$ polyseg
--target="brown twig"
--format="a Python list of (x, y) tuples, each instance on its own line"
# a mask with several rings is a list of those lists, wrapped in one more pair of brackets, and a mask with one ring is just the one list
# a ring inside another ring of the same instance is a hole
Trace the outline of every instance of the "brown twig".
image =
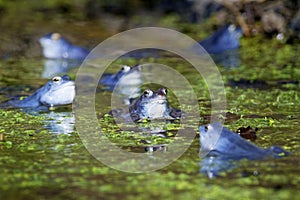
[(251, 33), (249, 28), (245, 20), (241, 14), (238, 8), (234, 3), (234, 1), (222, 0), (221, 3), (224, 7), (225, 7), (230, 11), (231, 11), (236, 18), (237, 21), (241, 28), (242, 28), (243, 34), (247, 37), (251, 36)]
[(4, 141), (5, 140), (5, 136), (4, 133), (0, 133), (0, 141)]

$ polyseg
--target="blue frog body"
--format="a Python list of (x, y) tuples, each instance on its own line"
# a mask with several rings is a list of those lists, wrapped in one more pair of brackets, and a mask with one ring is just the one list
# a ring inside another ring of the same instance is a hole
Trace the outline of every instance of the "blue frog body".
[(62, 34), (56, 33), (48, 33), (39, 39), (39, 41), (43, 49), (43, 56), (49, 59), (70, 59), (83, 60), (89, 54), (88, 50), (78, 46), (76, 46), (72, 44), (67, 40), (60, 35)]

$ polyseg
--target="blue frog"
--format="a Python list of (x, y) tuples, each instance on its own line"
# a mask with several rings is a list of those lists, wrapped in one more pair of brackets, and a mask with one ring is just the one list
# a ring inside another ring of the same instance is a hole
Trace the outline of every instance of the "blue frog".
[(269, 148), (261, 148), (257, 146), (233, 132), (224, 127), (218, 122), (213, 123), (199, 127), (200, 135), (201, 150), (201, 154), (203, 158), (201, 165), (201, 172), (207, 174), (211, 177), (217, 176), (221, 172), (236, 167), (236, 163), (233, 161), (238, 161), (243, 159), (252, 160), (257, 160), (269, 158), (276, 158), (283, 157), (289, 154), (285, 150), (278, 146), (272, 146)]
[(39, 41), (43, 49), (43, 56), (49, 59), (70, 59), (83, 60), (89, 54), (89, 50), (83, 48), (72, 44), (67, 40), (60, 35), (62, 34), (56, 33), (48, 33), (39, 39)]
[(140, 65), (136, 65), (133, 67), (129, 67), (131, 66), (124, 65), (117, 73), (113, 74), (104, 74), (101, 78), (99, 82), (100, 82), (100, 84), (104, 86), (106, 90), (113, 91), (113, 89), (116, 94), (119, 94), (122, 100), (122, 101), (125, 105), (129, 105), (132, 99), (137, 98), (140, 94), (141, 90), (142, 80), (141, 66)]
[(129, 107), (129, 109), (130, 115), (133, 121), (138, 121), (146, 119), (148, 120), (159, 119), (165, 119), (172, 120), (177, 119), (181, 117), (182, 111), (178, 109), (168, 107), (167, 93), (167, 89), (163, 88), (159, 88), (156, 92), (149, 89), (146, 89), (141, 96), (132, 103)]
[(134, 67), (130, 67), (130, 66), (125, 65), (121, 67), (121, 68), (117, 73), (113, 74), (105, 74), (101, 77), (100, 81), (100, 85), (101, 84), (109, 88), (110, 89), (112, 89), (117, 85), (115, 84), (127, 86), (132, 85), (140, 85), (142, 84), (142, 80), (141, 69), (140, 65), (135, 65)]
[(209, 37), (199, 42), (199, 43), (208, 53), (213, 54), (219, 54), (225, 51), (229, 50), (238, 49), (240, 45), (239, 40), (242, 35), (242, 29), (239, 27), (234, 26), (236, 25), (227, 25), (222, 27)]
[(0, 107), (5, 108), (13, 107), (22, 108), (32, 108), (45, 107), (47, 108), (55, 106), (71, 104), (73, 101), (75, 97), (75, 85), (74, 81), (70, 80), (70, 77), (67, 75), (65, 75), (61, 77), (60, 76), (56, 76), (46, 83), (46, 84), (31, 95), (23, 99), (17, 98), (19, 99), (12, 99), (5, 102), (1, 103)]

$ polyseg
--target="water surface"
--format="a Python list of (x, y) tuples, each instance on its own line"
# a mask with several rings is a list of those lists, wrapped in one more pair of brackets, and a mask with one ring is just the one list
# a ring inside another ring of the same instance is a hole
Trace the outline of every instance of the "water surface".
[[(299, 160), (300, 140), (299, 142), (300, 100), (299, 84), (279, 84), (278, 81), (287, 80), (300, 80), (299, 60), (295, 46), (281, 44), (276, 41), (263, 38), (265, 43), (255, 46), (262, 38), (243, 39), (241, 50), (241, 67), (230, 69), (219, 66), (225, 85), (232, 79), (237, 80), (243, 78), (253, 80), (260, 79), (274, 85), (266, 88), (238, 87), (226, 86), (227, 104), (227, 111), (238, 116), (233, 120), (229, 120), (224, 124), (231, 130), (236, 130), (242, 126), (258, 127), (256, 145), (263, 147), (268, 147), (272, 145), (278, 145), (291, 152), (290, 156), (279, 159), (270, 159), (259, 161), (247, 161), (239, 163), (239, 167), (222, 174), (217, 178), (209, 179), (206, 174), (200, 173), (201, 161), (199, 154), (199, 134), (196, 127), (189, 127), (188, 131), (197, 134), (189, 149), (177, 160), (165, 168), (150, 173), (131, 174), (118, 171), (106, 166), (92, 157), (84, 147), (74, 127), (74, 120), (71, 106), (56, 109), (48, 113), (34, 114), (15, 109), (5, 110), (0, 110), (0, 133), (5, 134), (5, 141), (0, 141), (0, 167), (2, 174), (0, 181), (1, 189), (0, 195), (1, 199), (117, 199), (148, 199), (152, 198), (183, 199), (239, 199), (243, 198), (260, 199), (296, 199), (299, 193), (300, 175)], [(0, 100), (4, 101), (13, 96), (29, 95), (49, 80), (44, 76), (45, 62), (42, 57), (13, 57), (0, 61)], [(111, 109), (109, 105), (111, 92), (99, 88), (95, 99), (105, 103), (97, 104), (96, 108), (99, 121), (107, 131), (108, 136), (115, 142), (119, 142), (119, 146), (130, 151), (143, 151), (145, 144), (140, 141), (147, 139), (156, 144), (163, 144), (172, 142), (176, 124), (168, 127), (169, 138), (150, 137), (128, 131), (122, 131), (109, 119), (100, 118)], [(210, 113), (210, 97), (203, 80), (188, 63), (173, 57), (157, 58), (155, 61), (170, 66), (189, 79), (197, 95), (200, 109), (200, 119), (194, 119), (195, 123), (201, 125), (209, 122), (207, 117)], [(147, 62), (153, 62), (153, 59), (136, 60), (132, 59), (117, 62), (109, 70), (113, 72), (117, 71), (122, 64), (132, 65)], [(170, 102), (171, 106), (177, 106), (178, 102), (174, 95), (170, 95)], [(66, 72), (74, 79), (76, 75), (76, 67)], [(149, 153), (149, 157), (156, 155)], [(276, 47), (278, 51), (272, 51)], [(160, 86), (154, 85), (155, 89)]]

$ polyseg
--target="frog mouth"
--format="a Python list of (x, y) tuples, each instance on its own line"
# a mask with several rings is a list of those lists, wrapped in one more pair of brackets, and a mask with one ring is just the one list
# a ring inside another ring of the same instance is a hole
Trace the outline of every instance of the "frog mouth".
[(161, 104), (165, 104), (166, 103), (166, 99), (158, 99), (160, 100), (155, 100), (154, 103)]
[(75, 83), (72, 81), (68, 81), (70, 82), (67, 82), (61, 85), (57, 88), (53, 89), (53, 91), (64, 90), (68, 88), (73, 88), (71, 89), (75, 88)]

